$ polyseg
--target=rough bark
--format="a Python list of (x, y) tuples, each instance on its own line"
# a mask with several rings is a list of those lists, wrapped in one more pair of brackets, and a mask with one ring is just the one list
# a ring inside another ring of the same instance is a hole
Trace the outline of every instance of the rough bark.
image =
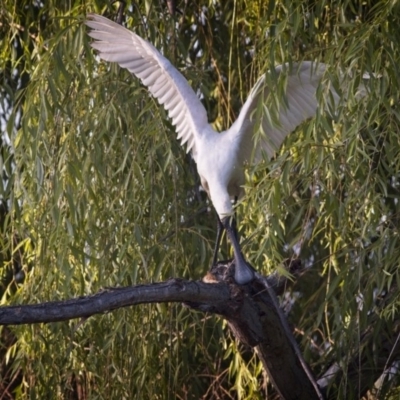
[[(69, 320), (75, 318), (82, 318), (124, 307), (146, 303), (177, 302), (188, 303), (194, 299), (198, 305), (202, 304), (202, 311), (212, 311), (212, 305), (216, 306), (220, 303), (224, 304), (229, 302), (231, 297), (228, 284), (221, 282), (215, 286), (216, 280), (211, 284), (199, 281), (188, 281), (180, 279), (171, 279), (165, 282), (155, 283), (147, 285), (139, 285), (130, 287), (112, 288), (107, 288), (94, 295), (67, 300), (50, 302), (33, 305), (19, 305), (0, 307), (0, 325), (16, 325), (36, 323), (45, 323)], [(277, 294), (282, 293), (289, 282), (276, 274), (272, 274), (266, 279)], [(291, 263), (287, 268), (294, 276), (298, 276), (303, 272), (300, 263)]]
[(35, 323), (45, 323), (69, 320), (75, 318), (86, 318), (96, 314), (102, 313), (129, 306), (147, 303), (176, 302), (184, 302), (191, 298), (203, 303), (211, 302), (215, 304), (229, 302), (230, 295), (228, 287), (222, 284), (212, 285), (197, 281), (189, 281), (178, 279), (172, 279), (168, 281), (144, 285), (138, 285), (133, 287), (107, 288), (95, 295), (68, 300), (43, 303), (35, 305), (20, 305), (4, 307), (0, 307), (0, 325), (17, 325)]
[(288, 326), (286, 319), (279, 307), (276, 297), (276, 293), (273, 289), (270, 282), (256, 273), (257, 279), (245, 286), (237, 286), (231, 277), (233, 275), (232, 266), (224, 266), (220, 265), (211, 271), (216, 282), (227, 282), (230, 286), (231, 298), (229, 303), (219, 303), (225, 307), (221, 310), (214, 306), (213, 311), (225, 317), (229, 323), (231, 329), (236, 337), (242, 342), (254, 347), (275, 388), (283, 399), (295, 399), (302, 400), (323, 399), (323, 396), (316, 382), (304, 360), (291, 331)]

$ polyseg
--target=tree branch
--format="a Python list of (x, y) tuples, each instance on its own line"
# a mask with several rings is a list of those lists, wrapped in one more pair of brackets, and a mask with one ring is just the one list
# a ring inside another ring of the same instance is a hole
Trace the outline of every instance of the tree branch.
[(150, 303), (175, 302), (187, 302), (194, 299), (200, 303), (216, 304), (229, 301), (230, 296), (228, 288), (225, 284), (209, 284), (198, 281), (187, 281), (179, 279), (172, 279), (165, 282), (134, 286), (135, 287), (108, 288), (94, 295), (62, 301), (50, 302), (34, 305), (28, 305), (0, 307), (0, 325), (15, 325), (37, 323), (43, 323), (63, 321), (75, 318), (86, 317), (120, 308), (139, 304)]
[[(215, 308), (219, 309), (218, 304), (231, 300), (228, 286), (222, 282), (218, 283), (214, 278), (207, 275), (203, 281), (189, 281), (181, 279), (171, 279), (165, 282), (155, 283), (130, 287), (108, 288), (94, 295), (61, 301), (49, 302), (33, 305), (26, 305), (4, 306), (0, 307), (0, 325), (14, 325), (56, 322), (85, 317), (114, 310), (119, 308), (148, 303), (182, 302), (194, 308), (212, 312)], [(275, 273), (266, 278), (268, 283), (277, 294), (282, 293), (291, 282), (286, 278)], [(304, 271), (299, 260), (292, 262), (287, 262), (286, 269), (296, 277), (301, 275)], [(221, 262), (220, 265), (225, 266), (227, 262)]]
[[(84, 318), (97, 314), (123, 307), (146, 303), (175, 302), (182, 302), (193, 308), (222, 315), (227, 321), (235, 336), (242, 342), (255, 348), (275, 387), (283, 399), (292, 400), (322, 400), (322, 395), (304, 361), (275, 297), (277, 292), (282, 292), (289, 282), (287, 279), (274, 274), (266, 278), (257, 275), (257, 279), (247, 285), (238, 286), (233, 279), (234, 265), (230, 261), (218, 265), (204, 278), (205, 282), (174, 279), (165, 282), (121, 288), (108, 288), (95, 295), (64, 301), (51, 302), (35, 305), (0, 307), (0, 325), (57, 322), (79, 317)], [(296, 275), (302, 274), (300, 262), (288, 262), (285, 267)]]

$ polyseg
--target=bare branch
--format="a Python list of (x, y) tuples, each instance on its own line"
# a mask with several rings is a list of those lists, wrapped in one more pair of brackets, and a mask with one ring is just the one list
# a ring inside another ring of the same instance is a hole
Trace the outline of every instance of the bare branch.
[(223, 284), (209, 284), (198, 281), (187, 281), (179, 279), (172, 279), (166, 282), (156, 283), (148, 285), (140, 285), (132, 287), (114, 288), (108, 288), (95, 295), (63, 301), (50, 302), (34, 305), (28, 305), (0, 307), (0, 325), (40, 323), (63, 321), (75, 318), (86, 317), (124, 307), (147, 303), (180, 302), (194, 301), (201, 303), (217, 304), (229, 300), (229, 291), (227, 286)]
[[(229, 300), (229, 290), (226, 284), (222, 282), (219, 283), (208, 273), (203, 281), (188, 281), (180, 279), (174, 279), (164, 282), (129, 287), (113, 288), (107, 288), (94, 295), (61, 301), (43, 303), (34, 305), (24, 305), (0, 307), (0, 325), (17, 325), (35, 323), (45, 323), (69, 320), (69, 319), (86, 317), (120, 308), (139, 304), (171, 302), (182, 302), (200, 310), (221, 313), (217, 305)], [(278, 295), (291, 283), (287, 278), (274, 273), (266, 278), (269, 285)], [(285, 262), (285, 268), (296, 277), (300, 276), (304, 271), (299, 260)], [(223, 268), (229, 261), (219, 263)]]
[[(221, 315), (227, 320), (231, 329), (238, 340), (255, 348), (275, 387), (285, 400), (321, 400), (322, 396), (299, 351), (297, 345), (275, 298), (276, 291), (282, 290), (289, 281), (275, 275), (265, 278), (257, 275), (257, 279), (246, 285), (238, 286), (233, 279), (234, 267), (233, 262), (224, 262), (215, 267), (205, 277), (206, 282), (172, 279), (166, 282), (122, 288), (109, 288), (95, 295), (69, 300), (33, 305), (4, 307), (0, 307), (0, 325), (63, 321), (74, 318), (86, 318), (92, 315), (120, 308), (144, 303), (167, 302), (181, 302), (192, 308)], [(286, 268), (297, 273), (301, 270), (300, 263), (287, 263)]]

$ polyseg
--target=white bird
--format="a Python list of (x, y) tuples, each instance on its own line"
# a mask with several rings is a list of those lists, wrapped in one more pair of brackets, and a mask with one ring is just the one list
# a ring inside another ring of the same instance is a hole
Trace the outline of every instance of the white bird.
[[(270, 90), (266, 85), (265, 75), (261, 76), (251, 91), (239, 114), (238, 118), (228, 130), (219, 133), (214, 130), (208, 122), (206, 110), (198, 97), (181, 73), (152, 45), (124, 27), (99, 15), (89, 14), (86, 23), (92, 30), (88, 33), (94, 40), (91, 45), (103, 60), (115, 62), (135, 75), (166, 110), (175, 128), (182, 145), (186, 144), (187, 152), (190, 151), (196, 163), (201, 182), (219, 216), (219, 226), (213, 260), (215, 264), (222, 231), (224, 227), (233, 246), (235, 262), (235, 281), (239, 284), (246, 284), (254, 278), (254, 271), (245, 261), (240, 248), (232, 222), (233, 208), (231, 200), (242, 196), (245, 181), (243, 164), (252, 160), (259, 161), (263, 153), (270, 158), (279, 147), (287, 135), (303, 121), (315, 115), (317, 107), (316, 91), (325, 68), (325, 64), (314, 64), (309, 61), (294, 65), (289, 74), (287, 65), (275, 67), (276, 75), (288, 73), (284, 100), (279, 106), (277, 123), (272, 123), (270, 118), (263, 116), (260, 122), (255, 116), (259, 102), (265, 101)], [(258, 127), (263, 130), (264, 136), (254, 143), (254, 133)]]

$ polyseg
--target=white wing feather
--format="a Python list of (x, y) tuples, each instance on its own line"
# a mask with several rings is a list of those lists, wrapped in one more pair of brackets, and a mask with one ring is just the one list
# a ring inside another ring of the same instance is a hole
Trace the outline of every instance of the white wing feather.
[[(267, 85), (265, 74), (260, 78), (251, 91), (248, 98), (243, 106), (238, 118), (228, 132), (240, 141), (240, 158), (242, 162), (249, 162), (253, 155), (256, 162), (260, 160), (263, 151), (270, 158), (278, 149), (288, 134), (304, 121), (309, 118), (315, 116), (318, 105), (316, 93), (319, 84), (326, 67), (324, 64), (315, 64), (311, 62), (303, 62), (299, 64), (294, 64), (287, 78), (283, 100), (278, 106), (277, 119), (266, 116), (268, 110), (264, 107), (261, 118), (257, 118), (257, 108), (260, 107), (260, 102), (265, 102), (271, 90)], [(264, 134), (254, 147), (254, 135), (257, 128), (262, 129)], [(278, 76), (289, 69), (287, 65), (276, 67), (276, 75)], [(338, 95), (333, 93), (336, 102)]]
[(88, 14), (88, 20), (84, 22), (92, 29), (89, 34), (94, 40), (90, 45), (98, 51), (99, 56), (104, 60), (118, 63), (121, 67), (125, 68), (141, 80), (151, 93), (166, 110), (176, 128), (177, 133), (182, 145), (187, 143), (187, 152), (192, 151), (192, 155), (196, 160), (196, 143), (204, 133), (208, 123), (206, 111), (201, 102), (180, 72), (152, 45), (124, 27), (104, 17), (94, 14)]

